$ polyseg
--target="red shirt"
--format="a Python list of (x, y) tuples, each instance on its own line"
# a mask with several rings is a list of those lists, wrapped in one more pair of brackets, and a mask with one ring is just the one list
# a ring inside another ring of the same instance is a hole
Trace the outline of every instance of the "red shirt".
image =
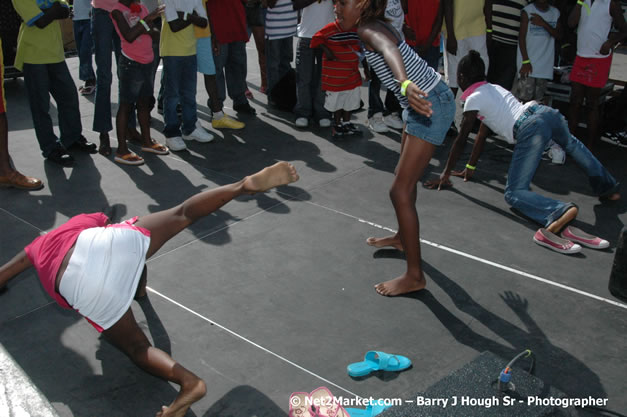
[[(409, 0), (408, 5), (408, 12), (405, 19), (409, 27), (412, 28), (416, 36), (416, 42), (407, 40), (407, 43), (412, 46), (421, 45), (425, 43), (428, 39), (437, 16), (440, 0)], [(434, 40), (432, 46), (438, 46), (440, 43), (440, 36), (438, 35)]]
[(243, 3), (239, 0), (207, 0), (207, 8), (213, 31), (212, 36), (214, 36), (220, 44), (226, 44), (240, 41), (247, 42), (249, 38), (247, 28), (245, 11)]
[(102, 213), (94, 213), (90, 214), (81, 214), (73, 217), (64, 224), (44, 235), (38, 237), (24, 249), (29, 259), (37, 271), (40, 280), (46, 292), (62, 307), (68, 309), (73, 309), (60, 294), (55, 289), (55, 285), (56, 277), (64, 257), (74, 244), (82, 231), (89, 228), (105, 226), (109, 221), (108, 217)]
[(362, 80), (359, 70), (360, 55), (361, 49), (359, 38), (355, 30), (347, 31), (343, 30), (337, 21), (328, 24), (315, 34), (311, 40), (310, 47), (314, 48), (324, 45), (330, 49), (335, 56), (336, 60), (329, 60), (325, 53), (323, 57), (322, 72), (322, 89), (326, 91), (347, 91), (355, 88), (361, 86)]

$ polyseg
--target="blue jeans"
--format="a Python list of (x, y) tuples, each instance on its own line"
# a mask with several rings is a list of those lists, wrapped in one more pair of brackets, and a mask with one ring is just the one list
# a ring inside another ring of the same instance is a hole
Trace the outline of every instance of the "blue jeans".
[(97, 69), (96, 72), (96, 83), (95, 105), (93, 126), (93, 130), (100, 133), (105, 133), (112, 130), (111, 105), (111, 93), (112, 73), (111, 69), (112, 63), (112, 50), (115, 54), (116, 64), (120, 54), (120, 40), (114, 28), (109, 12), (103, 9), (93, 8), (92, 13), (92, 37), (94, 42), (95, 60)]
[(244, 42), (239, 41), (226, 44), (219, 44), (219, 54), (214, 56), (214, 62), (216, 70), (216, 80), (219, 99), (221, 106), (226, 98), (226, 91), (232, 100), (234, 106), (243, 105), (248, 103), (245, 93), (247, 86), (246, 82), (247, 70), (247, 56)]
[(271, 92), (275, 85), (289, 72), (293, 58), (293, 37), (291, 36), (286, 38), (271, 40), (265, 39), (266, 66), (267, 80), (267, 94), (269, 98), (271, 96)]
[(618, 183), (614, 178), (582, 143), (570, 133), (565, 119), (557, 110), (544, 106), (539, 106), (538, 110), (524, 121), (514, 132), (516, 142), (508, 174), (505, 195), (505, 200), (513, 207), (529, 218), (546, 227), (563, 215), (574, 204), (563, 202), (542, 196), (529, 190), (530, 183), (534, 176), (544, 150), (551, 139), (563, 148), (567, 155), (575, 161), (588, 177), (594, 193), (599, 196), (608, 195), (618, 190)]
[(182, 109), (182, 132), (187, 135), (194, 131), (196, 127), (197, 117), (196, 97), (197, 75), (197, 66), (196, 55), (188, 56), (168, 56), (162, 57), (163, 61), (164, 103), (164, 124), (165, 122), (164, 135), (168, 138), (181, 136), (181, 124), (178, 117), (176, 107), (180, 102)]
[[(43, 156), (47, 157), (61, 143), (66, 149), (81, 137), (82, 129), (77, 90), (66, 63), (63, 61), (55, 64), (24, 64), (23, 69), (25, 85), (26, 87), (35, 131)], [(60, 136), (59, 141), (54, 133), (52, 120), (49, 113), (50, 105), (50, 94), (54, 98), (57, 107)]]
[(388, 114), (394, 112), (400, 113), (402, 109), (393, 92), (387, 90), (385, 100), (385, 108), (380, 96), (381, 82), (373, 69), (371, 69), (371, 78), (368, 90), (368, 108), (367, 117), (370, 118), (376, 113), (384, 113)]
[(75, 20), (73, 23), (74, 35), (77, 47), (79, 58), (79, 79), (83, 81), (95, 80), (95, 76), (92, 64), (92, 56), (93, 42), (91, 34), (91, 20), (86, 19), (84, 20)]
[(297, 117), (303, 117), (308, 118), (313, 116), (317, 120), (330, 118), (329, 112), (324, 109), (325, 93), (321, 88), (322, 56), (322, 50), (318, 48), (313, 49), (309, 47), (312, 38), (298, 38), (296, 54), (296, 85), (297, 101), (294, 111)]

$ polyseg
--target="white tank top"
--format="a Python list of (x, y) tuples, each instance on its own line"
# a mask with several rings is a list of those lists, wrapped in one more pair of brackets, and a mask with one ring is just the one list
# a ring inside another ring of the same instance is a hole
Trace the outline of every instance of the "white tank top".
[(595, 0), (591, 6), (591, 0), (584, 0), (585, 4), (590, 7), (590, 13), (588, 16), (588, 8), (584, 6), (581, 7), (581, 16), (577, 31), (577, 55), (586, 58), (600, 58), (609, 56), (609, 54), (603, 56), (600, 52), (603, 43), (607, 41), (613, 20), (610, 14), (610, 6), (611, 0)]

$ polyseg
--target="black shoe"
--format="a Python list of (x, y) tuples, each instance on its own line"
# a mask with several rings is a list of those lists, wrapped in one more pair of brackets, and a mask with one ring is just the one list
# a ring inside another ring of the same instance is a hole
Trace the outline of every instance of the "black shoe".
[(344, 125), (349, 135), (356, 135), (361, 136), (363, 133), (358, 127), (351, 123), (349, 123)]
[(69, 146), (68, 150), (80, 151), (88, 153), (93, 154), (97, 153), (97, 145), (94, 143), (88, 142), (85, 137), (81, 135), (79, 139)]
[(256, 110), (247, 102), (243, 104), (234, 105), (233, 108), (236, 112), (241, 113), (245, 113), (251, 115), (256, 115)]
[(332, 126), (332, 138), (335, 139), (340, 139), (346, 136), (351, 135), (345, 125), (339, 124)]
[(47, 156), (47, 159), (55, 163), (65, 167), (69, 167), (73, 165), (75, 159), (65, 151), (62, 147), (58, 146)]

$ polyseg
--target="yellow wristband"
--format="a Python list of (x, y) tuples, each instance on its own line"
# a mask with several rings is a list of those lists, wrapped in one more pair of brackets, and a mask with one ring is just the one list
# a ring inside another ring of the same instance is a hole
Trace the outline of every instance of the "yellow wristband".
[(150, 32), (150, 26), (142, 19), (139, 20), (139, 21), (143, 26), (147, 32)]
[(578, 0), (577, 3), (579, 5), (585, 8), (588, 15), (590, 15), (591, 11), (590, 6), (582, 1), (580, 0)]
[(492, 33), (493, 31), (494, 30), (489, 28), (487, 29), (486, 30), (487, 33)]
[(403, 96), (406, 96), (406, 92), (408, 85), (412, 83), (412, 81), (410, 80), (406, 80), (401, 84), (400, 88), (402, 97)]
[(531, 64), (531, 62), (528, 58), (527, 60), (523, 60), (522, 63), (523, 64)]
[(473, 166), (469, 164), (466, 164), (466, 168), (473, 171), (476, 170), (476, 166)]

